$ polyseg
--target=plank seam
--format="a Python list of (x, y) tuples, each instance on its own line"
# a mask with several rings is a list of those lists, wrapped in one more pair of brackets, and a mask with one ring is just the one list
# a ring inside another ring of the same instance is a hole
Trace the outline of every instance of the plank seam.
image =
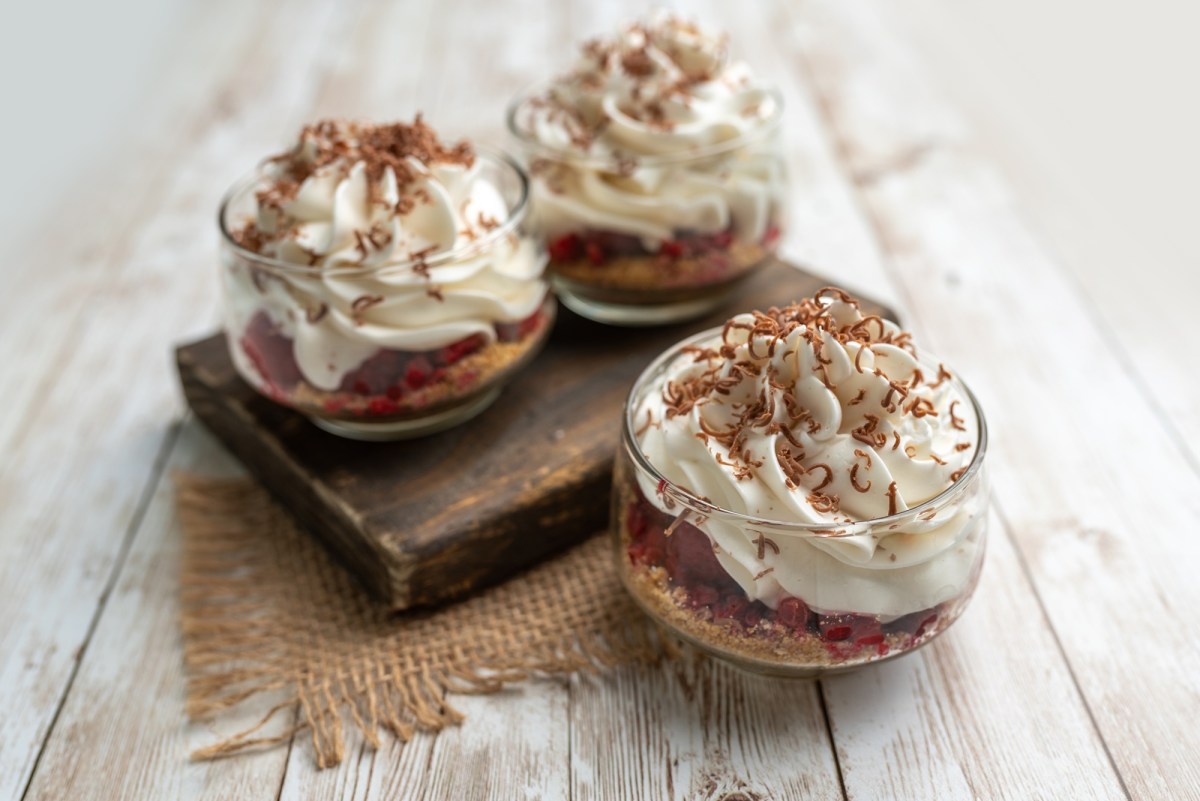
[(110, 597), (124, 568), (126, 561), (160, 483), (171, 453), (177, 443), (188, 414), (169, 425), (163, 441), (159, 448), (144, 486), (117, 551), (111, 569), (99, 596), (83, 638), (75, 653), (73, 665), (60, 691), (55, 707), (34, 759), (20, 799), (25, 801), (33, 785), (40, 763), (75, 682), (94, 634), (105, 611)]
[(849, 801), (849, 798), (843, 774), (830, 716), (825, 696), (823, 682), (817, 680), (816, 688), (820, 706), (825, 725), (826, 732), (833, 758), (838, 779), (838, 783), (843, 801)]
[[(1052, 621), (1024, 554), (1020, 548), (1014, 547), (1015, 555), (1022, 572), (1025, 576), (1031, 592), (1040, 611), (1081, 703), (1085, 711), (1112, 770), (1127, 801), (1132, 801), (1132, 795), (1116, 762), (1115, 758), (1083, 690), (1071, 661)], [(1015, 543), (1015, 537), (1012, 532), (1012, 526), (999, 505), (993, 502), (992, 507), (1010, 543)]]
[[(296, 735), (289, 738), (283, 763), (275, 801), (281, 801), (285, 785)], [(296, 704), (293, 708), (292, 719), (292, 727), (294, 728), (297, 722), (300, 711), (300, 705)]]

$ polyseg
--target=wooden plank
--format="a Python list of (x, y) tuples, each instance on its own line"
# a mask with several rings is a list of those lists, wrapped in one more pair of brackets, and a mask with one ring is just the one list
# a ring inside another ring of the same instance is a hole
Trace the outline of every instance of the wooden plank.
[(364, 742), (356, 731), (350, 732), (346, 759), (338, 768), (316, 772), (304, 733), (298, 736), (290, 755), (287, 776), (280, 795), (281, 801), (336, 798), (348, 801), (391, 801), (395, 799), (461, 799), (496, 797), (567, 798), (568, 744), (567, 712), (568, 694), (561, 682), (546, 680), (511, 688), (498, 695), (453, 697), (453, 705), (468, 718), (462, 725), (434, 735), (419, 733), (404, 745), (387, 736), (378, 749)]
[[(178, 646), (178, 582), (181, 535), (174, 517), (173, 489), (168, 478), (160, 479), (122, 573), (100, 620), (27, 792), (26, 800), (75, 797), (84, 787), (89, 798), (211, 798), (275, 799), (288, 753), (284, 748), (219, 762), (191, 762), (187, 752), (208, 744), (217, 736), (209, 726), (184, 726), (183, 665)], [(242, 471), (220, 446), (194, 422), (186, 422), (168, 469), (202, 470), (215, 475), (237, 475)], [(228, 734), (253, 723), (261, 713), (253, 711), (223, 721)]]
[(951, 136), (950, 113), (927, 87), (916, 60), (873, 7), (814, 1), (795, 17), (805, 43), (805, 64), (877, 231), (885, 243), (920, 328), (949, 361), (982, 366), (967, 372), (1000, 434), (991, 458), (997, 501), (1117, 770), (1133, 798), (1196, 797), (1200, 790), (1199, 736), (1195, 722), (1200, 710), (1194, 666), (1200, 659), (1200, 647), (1183, 621), (1200, 599), (1193, 571), (1200, 558), (1200, 543), (1187, 535), (1200, 513), (1200, 478), (1147, 400), (1145, 382), (1123, 364), (1072, 283), (1022, 222), (999, 175), (973, 158), (968, 140)]
[(171, 176), (157, 200), (152, 226), (143, 218), (127, 249), (108, 254), (104, 284), (90, 292), (69, 349), (57, 356), (41, 351), (35, 337), (29, 349), (44, 370), (37, 406), (20, 421), (20, 436), (10, 447), (0, 473), (0, 531), (6, 557), (0, 565), (0, 607), (6, 611), (0, 634), (0, 709), (0, 797), (18, 796), (28, 782), (43, 741), (86, 646), (95, 617), (115, 579), (150, 485), (156, 477), (166, 429), (178, 406), (166, 360), (161, 355), (172, 337), (207, 324), (214, 317), (215, 261), (212, 227), (213, 203), (240, 168), (255, 163), (263, 146), (255, 141), (265, 127), (297, 125), (295, 110), (310, 95), (312, 74), (293, 65), (338, 39), (328, 20), (329, 3), (247, 18), (226, 17), (221, 24), (262, 24), (244, 40), (228, 85), (209, 99), (209, 119), (185, 135), (189, 144), (187, 159), (157, 166)]
[(572, 679), (572, 799), (680, 799), (756, 798), (777, 800), (842, 798), (841, 790), (816, 683), (758, 677), (708, 659), (695, 658), (656, 667), (629, 667), (604, 677), (579, 676)]

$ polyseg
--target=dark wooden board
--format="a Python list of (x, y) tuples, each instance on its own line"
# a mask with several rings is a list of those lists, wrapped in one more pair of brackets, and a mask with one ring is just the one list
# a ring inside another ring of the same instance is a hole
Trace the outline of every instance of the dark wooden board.
[(246, 465), (252, 473), (380, 599), (396, 610), (443, 601), (500, 579), (603, 528), (607, 524), (610, 476), (624, 401), (637, 375), (658, 353), (689, 334), (720, 324), (737, 311), (787, 304), (835, 281), (778, 263), (769, 265), (731, 294), (727, 306), (705, 319), (670, 327), (625, 329), (597, 325), (563, 309), (547, 348), (481, 416), (457, 428), (421, 439), (389, 443), (354, 442), (321, 431), (305, 418), (258, 395), (236, 375), (222, 334), (177, 349), (177, 361), (184, 392), (194, 412)]

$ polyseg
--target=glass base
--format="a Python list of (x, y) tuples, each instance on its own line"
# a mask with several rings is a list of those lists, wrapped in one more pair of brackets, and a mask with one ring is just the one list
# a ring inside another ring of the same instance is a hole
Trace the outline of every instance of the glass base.
[(599, 323), (627, 327), (644, 327), (664, 325), (681, 322), (701, 317), (721, 306), (725, 299), (725, 295), (717, 294), (712, 296), (650, 305), (625, 304), (598, 300), (580, 295), (560, 282), (555, 282), (555, 289), (562, 304), (576, 314)]
[(472, 419), (488, 408), (499, 397), (502, 387), (495, 387), (460, 405), (424, 417), (401, 420), (360, 422), (309, 416), (313, 424), (325, 431), (345, 438), (363, 441), (394, 441), (422, 437), (446, 430)]

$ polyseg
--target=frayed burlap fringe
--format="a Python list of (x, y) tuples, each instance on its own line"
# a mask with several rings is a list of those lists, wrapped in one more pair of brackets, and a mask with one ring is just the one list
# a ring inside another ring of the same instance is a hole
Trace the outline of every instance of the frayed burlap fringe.
[[(446, 693), (488, 693), (537, 674), (563, 674), (655, 659), (664, 645), (623, 591), (604, 537), (597, 537), (503, 584), (443, 609), (395, 615), (376, 603), (252, 481), (176, 476), (176, 500), (183, 531), (181, 578), (183, 643), (187, 683), (187, 713), (195, 720), (211, 719), (266, 694), (280, 699), (256, 725), (193, 753), (194, 758), (207, 759), (282, 744), (307, 729), (319, 767), (337, 765), (344, 756), (344, 726), (353, 725), (375, 747), (383, 730), (405, 741), (417, 730), (435, 731), (464, 719), (446, 700)], [(290, 725), (278, 730), (290, 710)]]

